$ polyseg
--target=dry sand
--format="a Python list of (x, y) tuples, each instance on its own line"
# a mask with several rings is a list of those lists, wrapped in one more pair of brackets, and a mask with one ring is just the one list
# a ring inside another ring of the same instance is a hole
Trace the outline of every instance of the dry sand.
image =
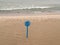
[[(60, 15), (41, 15), (39, 16), (0, 16), (0, 45), (60, 45)], [(25, 28), (24, 23), (26, 20), (30, 20), (31, 24), (29, 28), (29, 36), (27, 40), (26, 38), (26, 26)]]

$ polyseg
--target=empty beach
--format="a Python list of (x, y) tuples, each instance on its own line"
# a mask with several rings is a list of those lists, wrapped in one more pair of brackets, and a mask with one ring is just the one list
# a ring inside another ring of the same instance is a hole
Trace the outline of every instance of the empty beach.
[[(0, 45), (60, 45), (60, 15), (38, 15), (40, 16), (37, 15), (35, 16), (0, 16)], [(24, 22), (27, 21), (28, 19), (31, 23), (31, 24), (28, 31), (29, 32), (28, 37), (28, 39), (26, 39), (26, 28)]]

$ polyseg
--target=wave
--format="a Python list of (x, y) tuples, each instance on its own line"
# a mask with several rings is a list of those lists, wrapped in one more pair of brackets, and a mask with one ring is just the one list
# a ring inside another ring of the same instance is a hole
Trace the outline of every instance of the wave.
[(8, 8), (1, 8), (0, 10), (11, 10), (22, 9), (31, 9), (38, 8), (42, 9), (51, 8), (50, 6), (43, 6), (39, 7), (41, 6), (37, 6), (35, 7), (24, 7), (20, 8), (20, 7)]
[(24, 7), (20, 8), (20, 7), (8, 8), (2, 8), (0, 9), (0, 13), (8, 13), (12, 12), (17, 13), (15, 12), (22, 13), (29, 13), (42, 12), (60, 12), (60, 6), (37, 6), (35, 7)]

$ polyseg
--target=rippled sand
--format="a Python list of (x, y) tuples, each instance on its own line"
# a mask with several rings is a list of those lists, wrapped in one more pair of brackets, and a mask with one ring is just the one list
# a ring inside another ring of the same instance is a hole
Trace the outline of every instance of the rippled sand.
[[(42, 15), (44, 16), (0, 16), (0, 45), (60, 45), (60, 16), (58, 15), (44, 15), (46, 16)], [(26, 20), (30, 20), (31, 24), (29, 28), (29, 36), (27, 40), (26, 38), (26, 26), (25, 28), (24, 23)]]

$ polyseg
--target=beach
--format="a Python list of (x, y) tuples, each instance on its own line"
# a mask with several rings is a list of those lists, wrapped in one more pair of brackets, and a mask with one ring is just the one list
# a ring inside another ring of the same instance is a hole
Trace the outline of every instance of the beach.
[[(30, 15), (28, 16), (25, 15), (21, 16), (0, 16), (0, 45), (60, 45), (60, 15), (56, 15), (58, 14), (54, 15), (39, 15), (33, 16), (35, 15), (31, 16)], [(29, 31), (28, 29), (29, 34), (28, 35), (28, 39), (26, 39), (26, 28), (24, 22), (27, 21), (28, 19), (31, 23), (30, 27), (29, 25)], [(22, 15), (20, 14), (19, 14), (17, 15)], [(6, 15), (6, 14), (5, 13), (5, 15)], [(9, 13), (9, 15), (10, 15), (10, 14)], [(12, 14), (11, 13), (11, 15), (12, 15)]]

